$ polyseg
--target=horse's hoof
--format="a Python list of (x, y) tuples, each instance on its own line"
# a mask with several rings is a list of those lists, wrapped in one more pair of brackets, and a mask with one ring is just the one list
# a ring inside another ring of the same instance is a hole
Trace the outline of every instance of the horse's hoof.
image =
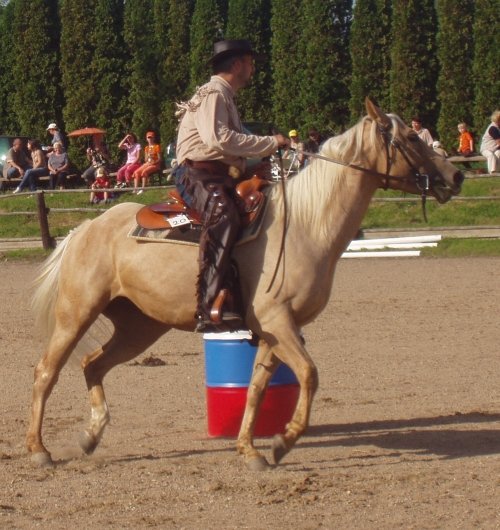
[(98, 443), (95, 437), (88, 433), (88, 431), (82, 431), (79, 436), (79, 444), (84, 453), (88, 455), (92, 454), (97, 447)]
[(289, 451), (286, 445), (284, 437), (281, 435), (277, 435), (273, 437), (272, 448), (272, 452), (274, 463), (277, 465), (281, 460)]
[(255, 456), (249, 458), (246, 462), (247, 467), (250, 471), (255, 472), (260, 472), (269, 470), (271, 467), (264, 456), (259, 455)]
[(42, 467), (49, 468), (54, 467), (54, 463), (49, 453), (45, 452), (36, 452), (38, 453), (33, 453), (31, 456), (31, 460), (33, 464), (34, 464), (38, 467)]

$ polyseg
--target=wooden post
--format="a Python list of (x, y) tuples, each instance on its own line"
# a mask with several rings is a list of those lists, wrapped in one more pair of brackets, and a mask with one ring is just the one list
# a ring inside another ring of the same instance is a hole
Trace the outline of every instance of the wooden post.
[(44, 197), (44, 193), (43, 190), (36, 192), (36, 198), (38, 214), (38, 218), (39, 222), (43, 248), (47, 250), (55, 247), (55, 241), (50, 235), (49, 230), (48, 219), (47, 215), (50, 209), (46, 208)]

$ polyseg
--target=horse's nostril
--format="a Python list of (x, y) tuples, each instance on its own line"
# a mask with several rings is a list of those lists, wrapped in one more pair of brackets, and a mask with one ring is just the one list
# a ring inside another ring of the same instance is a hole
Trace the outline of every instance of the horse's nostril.
[(465, 178), (463, 173), (461, 171), (457, 171), (454, 175), (453, 180), (456, 185), (461, 185), (463, 182)]

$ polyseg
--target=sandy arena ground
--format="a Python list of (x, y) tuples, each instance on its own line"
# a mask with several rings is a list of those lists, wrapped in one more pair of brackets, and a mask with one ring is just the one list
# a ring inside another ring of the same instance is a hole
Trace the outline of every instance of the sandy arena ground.
[[(0, 528), (184, 528), (188, 529), (223, 528), (441, 529), (500, 528), (500, 375), (499, 276), (500, 259), (417, 259), (341, 260), (332, 299), (319, 319), (305, 329), (308, 348), (319, 369), (320, 386), (313, 408), (312, 427), (278, 468), (262, 473), (248, 472), (234, 450), (234, 440), (206, 438), (203, 340), (197, 335), (172, 331), (137, 360), (112, 370), (105, 382), (112, 421), (93, 457), (81, 457), (76, 438), (88, 420), (89, 409), (83, 376), (75, 366), (66, 366), (47, 405), (44, 438), (58, 464), (52, 469), (33, 468), (24, 446), (34, 367), (42, 353), (40, 341), (33, 337), (27, 287), (36, 270), (33, 264), (3, 262), (0, 289), (0, 412)], [(166, 362), (164, 366), (146, 366), (140, 362), (152, 355)], [(269, 458), (269, 438), (257, 440)]]

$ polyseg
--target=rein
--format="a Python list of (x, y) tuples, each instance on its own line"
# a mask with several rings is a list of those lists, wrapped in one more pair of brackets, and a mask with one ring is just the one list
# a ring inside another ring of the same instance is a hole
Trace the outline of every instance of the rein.
[[(370, 174), (382, 180), (380, 188), (387, 190), (389, 187), (389, 181), (393, 180), (405, 182), (413, 178), (396, 175), (389, 175), (394, 161), (396, 152), (400, 153), (412, 171), (414, 183), (421, 192), (422, 210), (423, 218), (427, 223), (426, 205), (427, 194), (430, 188), (432, 179), (426, 174), (421, 174), (414, 165), (400, 143), (394, 139), (388, 130), (378, 125), (378, 129), (384, 139), (384, 145), (386, 153), (387, 167), (386, 172), (383, 173), (354, 164), (345, 162), (312, 152), (301, 150), (300, 152), (308, 157), (315, 158)], [(390, 152), (390, 147), (395, 155), (393, 157)]]
[[(421, 201), (423, 218), (427, 223), (426, 206), (427, 194), (430, 188), (432, 179), (426, 174), (421, 174), (417, 169), (399, 142), (392, 135), (387, 128), (377, 125), (377, 128), (384, 140), (384, 146), (386, 154), (387, 166), (386, 172), (383, 173), (354, 164), (345, 162), (305, 150), (299, 150), (302, 154), (311, 158), (315, 158), (373, 175), (381, 180), (381, 188), (385, 190), (389, 189), (389, 181), (393, 180), (405, 182), (411, 180), (411, 178), (397, 175), (389, 175), (397, 153), (399, 152), (412, 171), (414, 183), (421, 192)], [(278, 258), (274, 272), (266, 293), (270, 291), (275, 281), (281, 260), (284, 253), (284, 247), (286, 238), (287, 220), (288, 215), (287, 210), (283, 164), (281, 149), (279, 149), (278, 153), (282, 182), (282, 186), (284, 205), (284, 222), (282, 236)]]

